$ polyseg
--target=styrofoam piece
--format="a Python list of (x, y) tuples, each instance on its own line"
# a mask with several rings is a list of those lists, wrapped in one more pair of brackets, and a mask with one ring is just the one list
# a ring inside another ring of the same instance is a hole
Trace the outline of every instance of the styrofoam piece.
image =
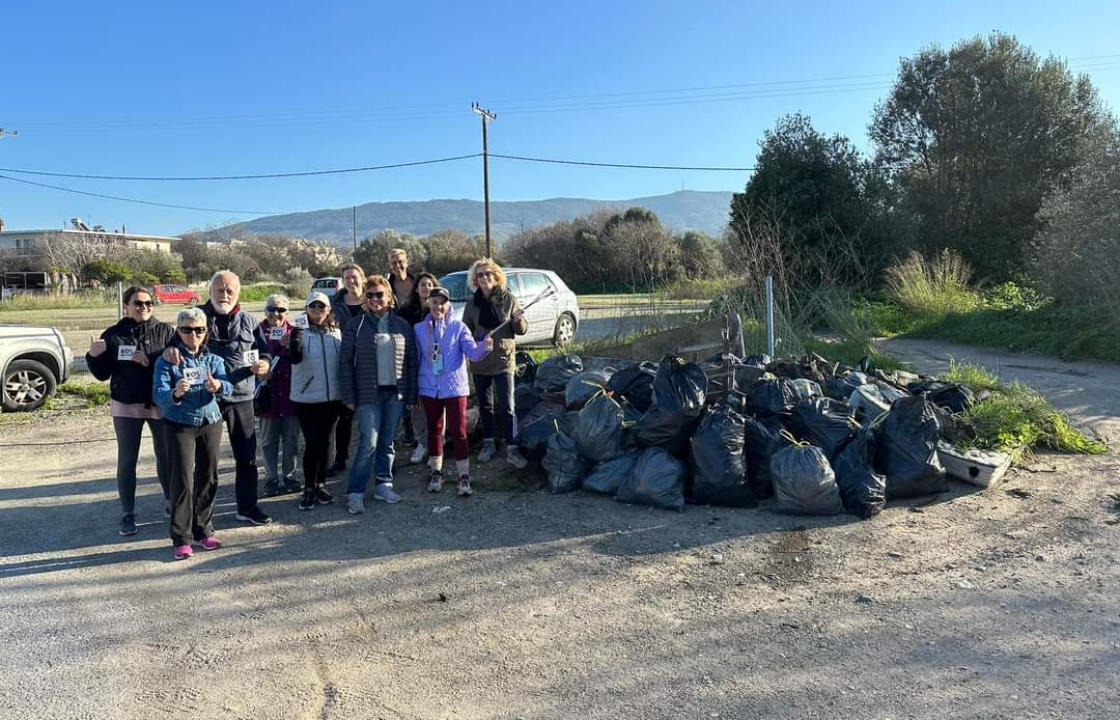
[(948, 475), (954, 478), (982, 488), (987, 488), (999, 483), (1011, 465), (1012, 456), (1004, 452), (975, 449), (964, 451), (956, 449), (944, 442), (938, 442), (938, 456)]
[(858, 412), (862, 411), (865, 417), (874, 418), (890, 409), (890, 405), (884, 398), (878, 386), (869, 383), (858, 387), (851, 394), (849, 398), (849, 405)]

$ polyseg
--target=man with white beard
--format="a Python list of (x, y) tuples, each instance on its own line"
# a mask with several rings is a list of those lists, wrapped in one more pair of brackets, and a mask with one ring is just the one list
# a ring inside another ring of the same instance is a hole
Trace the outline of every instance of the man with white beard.
[[(241, 311), (239, 304), (240, 280), (233, 272), (225, 270), (215, 273), (210, 283), (209, 300), (199, 308), (206, 314), (209, 331), (207, 337), (207, 349), (224, 360), (229, 380), (233, 386), (233, 395), (219, 403), (236, 463), (235, 490), (237, 509), (235, 519), (258, 526), (270, 523), (272, 519), (257, 506), (258, 469), (256, 462), (256, 442), (253, 405), (255, 378), (267, 375), (270, 367), (269, 344), (258, 331), (258, 322), (251, 314)], [(165, 351), (164, 356), (168, 363), (179, 364), (179, 352), (173, 348)]]

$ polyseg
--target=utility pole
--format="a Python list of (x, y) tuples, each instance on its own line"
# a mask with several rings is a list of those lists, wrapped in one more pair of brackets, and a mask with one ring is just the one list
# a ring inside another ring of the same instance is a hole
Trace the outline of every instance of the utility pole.
[(496, 120), (496, 114), (481, 107), (479, 103), (475, 102), (471, 106), (473, 111), (481, 116), (482, 126), (484, 189), (485, 230), (486, 250), (487, 257), (493, 257), (493, 251), (491, 235), (490, 210), (488, 180), (488, 160), (487, 127), (489, 121)]

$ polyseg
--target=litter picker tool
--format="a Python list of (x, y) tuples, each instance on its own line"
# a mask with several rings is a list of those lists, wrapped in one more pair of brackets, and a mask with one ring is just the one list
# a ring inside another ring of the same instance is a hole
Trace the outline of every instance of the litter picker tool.
[[(555, 288), (549, 287), (536, 296), (521, 308), (523, 313), (538, 302), (551, 296), (555, 295)], [(506, 320), (488, 332), (487, 334), (492, 336), (511, 321)]]

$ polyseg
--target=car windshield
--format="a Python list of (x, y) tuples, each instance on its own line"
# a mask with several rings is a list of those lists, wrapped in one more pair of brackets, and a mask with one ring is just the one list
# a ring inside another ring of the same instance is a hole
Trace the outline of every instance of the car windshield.
[(336, 288), (336, 280), (333, 278), (326, 278), (314, 281), (313, 287), (318, 288)]
[(467, 273), (463, 272), (457, 272), (445, 276), (439, 280), (440, 285), (448, 290), (450, 295), (450, 299), (454, 302), (464, 302), (468, 297)]

